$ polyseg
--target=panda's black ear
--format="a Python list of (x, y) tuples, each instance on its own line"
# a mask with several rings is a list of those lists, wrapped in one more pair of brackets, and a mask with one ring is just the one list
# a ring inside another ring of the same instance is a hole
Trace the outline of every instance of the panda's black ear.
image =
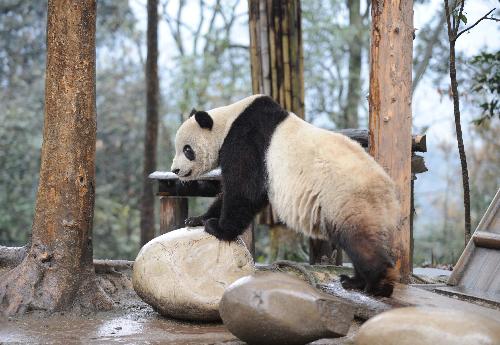
[(195, 120), (197, 121), (201, 128), (203, 128), (211, 130), (213, 126), (213, 120), (207, 112), (203, 111), (197, 111), (194, 116), (195, 116)]
[(198, 111), (194, 108), (193, 108), (190, 113), (189, 116), (190, 117), (191, 117)]

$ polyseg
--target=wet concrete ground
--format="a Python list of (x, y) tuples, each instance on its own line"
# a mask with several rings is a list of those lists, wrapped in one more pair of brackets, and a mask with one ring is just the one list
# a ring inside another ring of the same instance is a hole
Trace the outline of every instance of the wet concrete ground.
[[(171, 344), (175, 345), (194, 344), (244, 344), (227, 331), (222, 324), (208, 324), (184, 322), (163, 318), (148, 307), (144, 307), (132, 312), (103, 312), (88, 316), (62, 315), (54, 315), (50, 317), (29, 316), (13, 319), (0, 321), (0, 344), (52, 344), (56, 345), (77, 344)], [(336, 339), (325, 339), (314, 342), (315, 345), (340, 344), (350, 344), (350, 337)], [(355, 324), (352, 328), (352, 334), (360, 326)]]
[[(60, 345), (83, 344), (171, 344), (175, 345), (208, 344), (227, 344), (231, 345), (244, 344), (235, 337), (220, 323), (197, 323), (174, 320), (163, 317), (157, 313), (148, 305), (141, 301), (132, 288), (129, 269), (98, 274), (98, 279), (101, 286), (115, 302), (115, 307), (112, 311), (94, 313), (87, 315), (77, 315), (73, 313), (67, 313), (55, 314), (49, 317), (43, 315), (29, 314), (20, 317), (4, 319), (0, 318), (0, 344), (49, 344)], [(320, 345), (351, 344), (351, 339), (359, 327), (359, 323), (354, 323), (351, 327), (349, 335), (344, 338), (319, 340), (311, 344)]]
[(166, 319), (159, 316), (152, 312), (135, 312), (131, 314), (117, 315), (113, 313), (100, 313), (86, 317), (55, 315), (49, 318), (27, 317), (0, 322), (0, 343), (5, 344), (16, 343), (25, 344), (151, 344), (242, 344), (220, 324), (197, 324), (187, 323)]

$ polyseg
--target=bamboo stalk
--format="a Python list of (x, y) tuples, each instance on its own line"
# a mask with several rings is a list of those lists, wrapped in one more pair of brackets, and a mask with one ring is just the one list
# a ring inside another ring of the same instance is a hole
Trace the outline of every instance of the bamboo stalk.
[(285, 109), (293, 110), (291, 102), (291, 76), (290, 65), (289, 42), (289, 15), (287, 7), (287, 1), (281, 1), (280, 12), (280, 18), (282, 33), (282, 46), (283, 66), (282, 64), (283, 72), (283, 83), (284, 101), (283, 105)]
[(259, 9), (260, 13), (259, 17), (260, 25), (260, 38), (261, 52), (260, 56), (262, 69), (262, 81), (263, 87), (260, 91), (260, 93), (267, 94), (271, 94), (271, 82), (269, 52), (269, 47), (267, 14), (266, 9), (267, 11), (266, 1), (259, 1)]
[(257, 19), (258, 1), (254, 0), (249, 0), (249, 20), (250, 42), (251, 42), (250, 47), (251, 72), (252, 80), (252, 87), (253, 93), (259, 93), (259, 79), (260, 81), (259, 72), (259, 56), (257, 52), (258, 48), (257, 33)]
[(270, 96), (276, 99), (278, 92), (278, 75), (276, 67), (277, 65), (276, 60), (277, 62), (276, 49), (276, 34), (274, 26), (273, 9), (273, 0), (267, 0), (267, 11), (268, 15), (267, 20), (268, 25), (269, 53), (270, 53), (268, 58), (270, 63), (271, 77), (271, 91)]

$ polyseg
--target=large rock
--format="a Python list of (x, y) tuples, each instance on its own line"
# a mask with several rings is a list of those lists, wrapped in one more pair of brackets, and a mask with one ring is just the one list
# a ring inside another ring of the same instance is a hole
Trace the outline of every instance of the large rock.
[(226, 289), (220, 304), (220, 312), (223, 322), (230, 332), (249, 344), (273, 344), (280, 345), (305, 344), (320, 338), (340, 337), (346, 335), (354, 317), (354, 307), (332, 296), (322, 293), (298, 278), (282, 273), (265, 272), (242, 278), (238, 280)]
[(133, 272), (133, 286), (139, 296), (161, 314), (170, 317), (192, 320), (214, 321), (220, 319), (218, 308), (220, 300), (226, 287), (239, 278), (254, 273), (254, 265), (251, 255), (241, 240), (232, 243), (222, 242), (205, 232), (203, 227), (185, 228), (173, 231), (158, 237), (147, 243), (140, 251), (134, 263)]
[(356, 345), (475, 345), (500, 345), (500, 321), (491, 319), (474, 313), (457, 310), (426, 307), (409, 307), (388, 311), (378, 315), (367, 321), (360, 329), (356, 337)]

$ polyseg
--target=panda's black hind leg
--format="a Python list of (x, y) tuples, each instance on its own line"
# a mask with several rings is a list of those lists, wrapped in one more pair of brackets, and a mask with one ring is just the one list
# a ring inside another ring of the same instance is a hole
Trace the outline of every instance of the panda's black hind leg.
[[(342, 283), (343, 287), (347, 288), (357, 285), (370, 295), (389, 297), (392, 293), (395, 279), (392, 273), (393, 269), (393, 264), (388, 251), (385, 247), (385, 242), (383, 237), (375, 229), (367, 227), (355, 227), (348, 230), (340, 237), (342, 246), (351, 260), (356, 271), (356, 275), (352, 278), (344, 279)], [(356, 276), (361, 277), (366, 284), (362, 287)]]

